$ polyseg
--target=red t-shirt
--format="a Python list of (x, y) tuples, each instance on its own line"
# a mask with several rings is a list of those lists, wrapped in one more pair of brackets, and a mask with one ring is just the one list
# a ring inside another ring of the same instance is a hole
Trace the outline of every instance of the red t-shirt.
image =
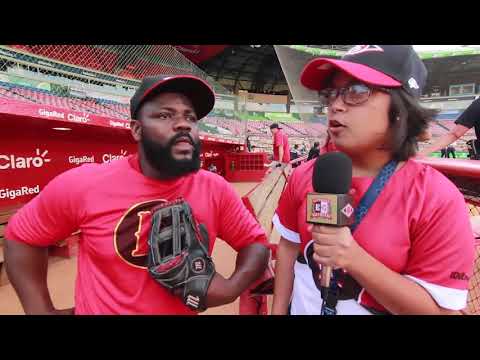
[(255, 242), (268, 243), (264, 231), (243, 204), (231, 185), (218, 175), (202, 170), (171, 181), (161, 181), (146, 177), (141, 173), (137, 156), (133, 155), (107, 164), (88, 164), (68, 171), (54, 178), (41, 193), (12, 217), (6, 230), (6, 238), (40, 246), (47, 246), (65, 238), (78, 229), (81, 231), (78, 253), (78, 269), (75, 292), (75, 314), (195, 314), (178, 299), (152, 279), (145, 267), (147, 256), (147, 238), (151, 221), (151, 209), (161, 202), (182, 197), (189, 203), (197, 222), (205, 224), (209, 232), (211, 254), (216, 237), (222, 238), (237, 251)]
[(333, 151), (337, 151), (337, 150), (333, 141), (329, 140), (320, 150), (319, 154), (322, 155), (329, 152)]
[[(283, 163), (288, 163), (290, 160), (290, 152), (288, 140), (288, 136), (280, 130), (279, 130), (274, 134), (273, 147), (273, 160), (275, 161), (279, 161)], [(280, 145), (283, 149), (283, 158), (281, 161), (279, 158), (279, 149)]]
[[(392, 177), (353, 234), (355, 239), (367, 252), (392, 270), (407, 277), (426, 289), (439, 306), (447, 309), (460, 310), (466, 306), (468, 283), (468, 278), (472, 275), (474, 256), (474, 240), (463, 196), (453, 184), (439, 172), (428, 166), (409, 160)], [(284, 239), (301, 244), (301, 251), (305, 256), (305, 250), (312, 242), (311, 233), (307, 231), (306, 214), (306, 194), (313, 191), (311, 179), (315, 160), (311, 160), (297, 168), (290, 177), (289, 182), (281, 197), (273, 223)], [(292, 299), (292, 314), (319, 314), (322, 302), (320, 293), (315, 286), (310, 268), (297, 261), (295, 265), (295, 278)], [(357, 300), (339, 300), (337, 307), (338, 314), (370, 314), (360, 304), (381, 311), (386, 311), (371, 295), (362, 289)], [(352, 196), (356, 207), (374, 178), (352, 178)]]

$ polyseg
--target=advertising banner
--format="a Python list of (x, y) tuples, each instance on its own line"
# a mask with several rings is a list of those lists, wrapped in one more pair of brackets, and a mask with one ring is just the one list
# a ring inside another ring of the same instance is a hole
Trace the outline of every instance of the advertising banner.
[(38, 118), (83, 124), (130, 130), (130, 122), (122, 119), (114, 119), (88, 113), (59, 108), (47, 105), (32, 104), (25, 102), (17, 101), (10, 99), (0, 98), (0, 114), (12, 114), (37, 118)]
[(116, 142), (114, 138), (110, 143), (86, 139), (79, 139), (73, 142), (71, 138), (57, 137), (40, 137), (28, 136), (2, 138), (0, 148), (0, 208), (26, 203), (41, 191), (51, 179), (69, 169), (89, 163), (108, 163), (125, 157), (137, 151), (136, 143), (126, 143)]

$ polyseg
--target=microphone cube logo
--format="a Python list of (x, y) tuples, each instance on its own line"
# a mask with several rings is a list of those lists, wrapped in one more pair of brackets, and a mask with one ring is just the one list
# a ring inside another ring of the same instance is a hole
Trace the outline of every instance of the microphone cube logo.
[(348, 204), (343, 208), (342, 208), (341, 212), (348, 218), (350, 218), (354, 211), (354, 208), (349, 204)]
[(306, 215), (306, 219), (308, 223), (318, 224), (337, 225), (339, 218), (338, 204), (340, 195), (339, 194), (317, 193), (307, 193)]
[(330, 200), (328, 199), (316, 199), (312, 204), (312, 218), (321, 218), (331, 220), (332, 218), (332, 205)]

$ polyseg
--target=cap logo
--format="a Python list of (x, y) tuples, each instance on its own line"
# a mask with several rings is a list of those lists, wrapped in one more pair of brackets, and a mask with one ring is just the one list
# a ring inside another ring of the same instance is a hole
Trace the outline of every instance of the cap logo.
[(318, 70), (329, 70), (334, 67), (330, 64), (326, 63), (324, 64), (323, 64), (319, 66), (318, 65)]
[(419, 86), (416, 80), (413, 77), (409, 79), (408, 82), (409, 87), (415, 89), (419, 89)]
[(384, 51), (380, 46), (376, 45), (356, 45), (348, 51), (345, 55), (356, 55), (361, 53), (370, 52), (384, 52)]

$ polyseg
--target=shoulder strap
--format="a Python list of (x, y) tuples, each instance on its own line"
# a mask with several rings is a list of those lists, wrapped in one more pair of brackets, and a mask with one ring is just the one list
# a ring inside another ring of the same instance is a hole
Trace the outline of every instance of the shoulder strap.
[[(355, 208), (355, 221), (350, 227), (352, 233), (354, 232), (369, 210), (376, 200), (388, 181), (394, 173), (399, 162), (392, 160), (384, 166), (360, 201), (359, 205)], [(343, 285), (350, 276), (344, 273), (342, 269), (337, 269), (332, 272), (332, 278), (327, 295), (322, 304), (321, 315), (336, 315), (336, 305), (340, 296), (341, 288), (339, 282)], [(355, 284), (357, 283), (353, 278), (347, 280), (350, 280)]]
[(359, 225), (385, 186), (388, 181), (394, 173), (399, 162), (393, 160), (384, 166), (360, 201), (358, 205), (355, 210), (355, 219), (354, 223), (350, 227), (352, 234)]

